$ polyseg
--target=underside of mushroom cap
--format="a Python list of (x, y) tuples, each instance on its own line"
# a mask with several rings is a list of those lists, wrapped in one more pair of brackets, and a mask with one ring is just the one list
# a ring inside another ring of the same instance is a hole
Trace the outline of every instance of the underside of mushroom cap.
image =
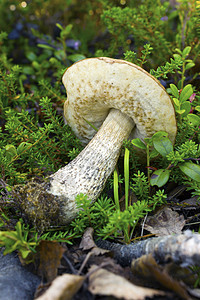
[(68, 124), (84, 144), (88, 143), (97, 132), (85, 121), (91, 122), (95, 127), (99, 128), (107, 116), (111, 108), (118, 109), (133, 119), (135, 126), (131, 133), (131, 138), (136, 138), (138, 137), (142, 139), (151, 137), (154, 133), (161, 130), (167, 132), (171, 141), (174, 142), (176, 135), (177, 127), (174, 108), (171, 100), (164, 88), (154, 77), (138, 66), (126, 61), (104, 57), (90, 58), (79, 61), (67, 69), (63, 76), (63, 80), (67, 93), (67, 99), (64, 106), (64, 114)]

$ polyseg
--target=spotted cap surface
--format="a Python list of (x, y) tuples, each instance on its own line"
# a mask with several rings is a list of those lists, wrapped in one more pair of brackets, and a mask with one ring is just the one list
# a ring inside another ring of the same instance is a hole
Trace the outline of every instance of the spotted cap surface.
[(135, 126), (131, 133), (131, 138), (149, 138), (156, 132), (161, 130), (167, 132), (171, 141), (174, 142), (177, 130), (175, 111), (171, 100), (164, 88), (154, 77), (138, 66), (126, 61), (104, 57), (90, 58), (79, 61), (67, 69), (63, 76), (63, 83), (67, 92), (67, 99), (64, 105), (64, 115), (71, 128), (84, 144), (88, 143), (97, 132), (84, 120), (91, 122), (95, 127), (99, 128), (107, 116), (111, 107), (120, 110), (133, 119)]

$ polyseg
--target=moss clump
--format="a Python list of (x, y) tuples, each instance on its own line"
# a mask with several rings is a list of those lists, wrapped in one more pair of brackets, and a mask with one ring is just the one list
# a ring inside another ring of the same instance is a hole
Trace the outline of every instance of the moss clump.
[(58, 225), (59, 215), (61, 203), (58, 199), (58, 197), (48, 193), (49, 185), (49, 179), (47, 179), (40, 181), (33, 179), (33, 180), (23, 185), (18, 185), (13, 188), (13, 195), (15, 199), (17, 207), (20, 211), (25, 222), (30, 223), (34, 226), (40, 231), (43, 231), (53, 225), (54, 226)]

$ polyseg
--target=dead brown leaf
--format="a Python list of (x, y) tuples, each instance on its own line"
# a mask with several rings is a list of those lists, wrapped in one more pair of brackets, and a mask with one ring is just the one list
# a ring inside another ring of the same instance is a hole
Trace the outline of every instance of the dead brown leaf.
[(94, 243), (93, 237), (94, 229), (92, 227), (88, 227), (85, 231), (82, 237), (81, 243), (80, 243), (79, 247), (83, 249), (84, 250), (89, 250), (96, 246), (95, 241)]
[(139, 258), (132, 261), (131, 268), (134, 275), (138, 275), (147, 278), (151, 282), (153, 280), (161, 285), (161, 286), (166, 288), (174, 292), (178, 295), (183, 299), (189, 300), (190, 298), (186, 290), (186, 287), (180, 281), (176, 280), (168, 274), (167, 269), (158, 265), (154, 258), (153, 258), (152, 254), (147, 254), (149, 255), (144, 255)]
[(178, 214), (178, 213), (173, 211), (172, 209), (165, 207), (152, 216), (148, 217), (144, 226), (144, 228), (157, 236), (161, 236), (175, 234), (180, 234), (185, 224), (185, 221), (183, 216)]
[(51, 285), (43, 295), (35, 299), (38, 300), (70, 300), (78, 291), (82, 285), (85, 279), (83, 276), (74, 275), (70, 274), (63, 274), (62, 276), (58, 276), (52, 283)]
[(51, 282), (57, 275), (57, 270), (60, 265), (60, 262), (62, 257), (65, 250), (58, 242), (50, 241), (41, 241), (37, 249), (37, 250), (39, 257), (39, 263), (38, 274), (44, 279), (48, 282)]
[(93, 235), (94, 229), (90, 227), (88, 227), (85, 231), (82, 238), (81, 242), (79, 246), (81, 248), (84, 250), (90, 250), (92, 251), (88, 252), (82, 264), (80, 269), (79, 270), (78, 274), (82, 274), (81, 273), (91, 257), (94, 256), (102, 255), (111, 251), (107, 250), (97, 247), (93, 239)]
[(85, 231), (82, 238), (81, 242), (79, 246), (81, 248), (84, 250), (89, 250), (91, 249), (92, 254), (97, 256), (98, 255), (102, 255), (106, 253), (108, 253), (111, 251), (103, 249), (98, 247), (95, 243), (93, 239), (93, 235), (94, 229), (90, 227), (88, 227)]
[(109, 296), (113, 296), (120, 299), (131, 300), (142, 300), (146, 297), (153, 297), (156, 295), (165, 295), (164, 291), (160, 291), (152, 289), (140, 287), (133, 284), (124, 278), (118, 275), (113, 274), (113, 273), (102, 268), (98, 268), (95, 264), (90, 268), (89, 285), (89, 290), (92, 294), (97, 295)]

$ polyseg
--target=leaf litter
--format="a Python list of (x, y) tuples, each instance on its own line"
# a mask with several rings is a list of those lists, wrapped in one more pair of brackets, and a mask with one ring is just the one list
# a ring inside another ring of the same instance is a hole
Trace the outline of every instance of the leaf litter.
[[(93, 228), (87, 228), (83, 236), (79, 246), (70, 246), (70, 248), (64, 247), (56, 242), (43, 243), (40, 247), (41, 254), (40, 257), (39, 272), (46, 279), (46, 283), (41, 284), (39, 291), (35, 294), (35, 299), (40, 300), (76, 300), (81, 299), (85, 300), (108, 299), (107, 297), (114, 299), (134, 300), (157, 299), (193, 299), (199, 296), (198, 289), (193, 289), (192, 286), (197, 278), (192, 271), (179, 265), (172, 261), (170, 255), (167, 263), (160, 262), (154, 258), (152, 254), (143, 255), (137, 259), (132, 259), (132, 263), (128, 266), (120, 265), (113, 257), (113, 250), (106, 250), (97, 246), (93, 238)], [(49, 268), (47, 266), (49, 260)], [(54, 249), (50, 250), (51, 246)]]
[[(80, 244), (71, 246), (64, 243), (60, 243), (52, 241), (41, 241), (38, 247), (34, 259), (34, 265), (35, 271), (41, 278), (41, 283), (36, 292), (34, 299), (43, 300), (66, 300), (70, 299), (74, 300), (119, 299), (149, 299), (149, 298), (173, 300), (177, 299), (200, 299), (200, 294), (199, 289), (194, 287), (196, 282), (199, 280), (198, 273), (193, 272), (192, 263), (196, 263), (195, 267), (200, 269), (200, 255), (199, 240), (191, 233), (182, 234), (182, 231), (189, 222), (199, 218), (198, 216), (199, 204), (196, 197), (180, 201), (176, 196), (183, 193), (184, 189), (180, 189), (169, 197), (167, 205), (163, 206), (158, 210), (147, 217), (144, 222), (144, 229), (159, 238), (149, 238), (143, 241), (141, 237), (139, 242), (135, 242), (135, 247), (133, 253), (136, 251), (138, 255), (132, 254), (128, 247), (126, 251), (120, 251), (120, 247), (126, 247), (126, 245), (114, 246), (117, 244), (108, 242), (112, 246), (106, 247), (106, 241), (94, 241), (93, 237), (94, 229), (88, 227), (82, 237)], [(185, 237), (186, 245), (193, 245), (186, 248), (185, 251), (179, 253), (179, 249), (176, 245), (181, 245)], [(141, 245), (148, 241), (146, 249), (143, 254)], [(191, 239), (191, 243), (187, 244), (187, 239)], [(122, 256), (120, 260), (117, 256), (118, 254)], [(177, 256), (180, 261), (176, 262)]]

